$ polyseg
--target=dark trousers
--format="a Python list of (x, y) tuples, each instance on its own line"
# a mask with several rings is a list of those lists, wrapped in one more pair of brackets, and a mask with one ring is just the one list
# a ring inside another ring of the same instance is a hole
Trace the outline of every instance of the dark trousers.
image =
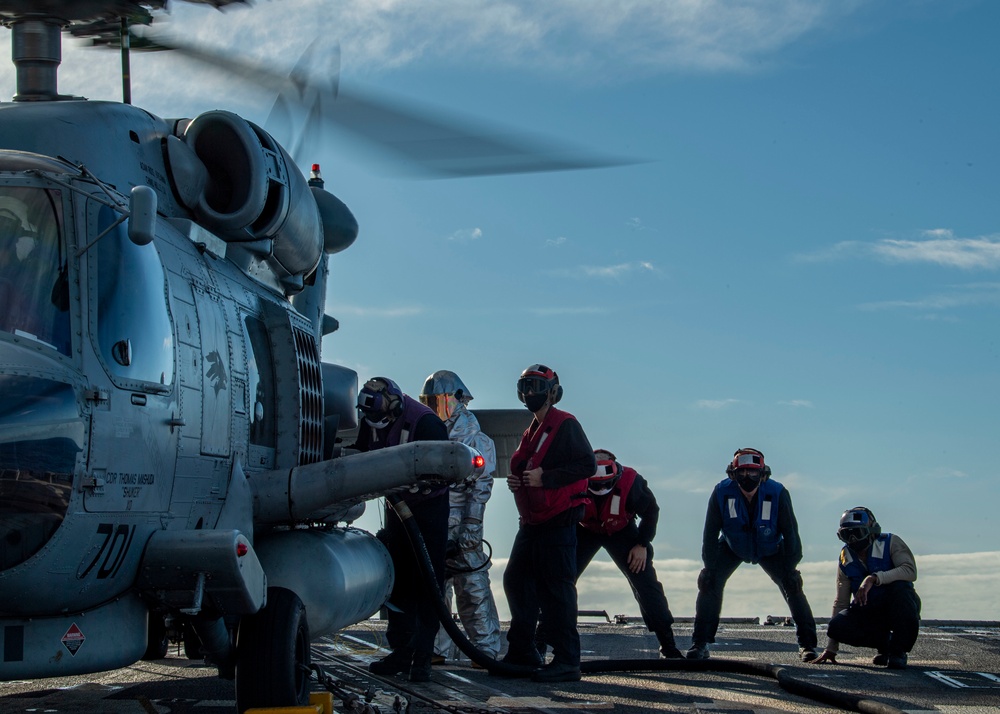
[[(395, 575), (393, 589), (390, 595), (386, 636), (390, 649), (413, 654), (415, 658), (429, 658), (433, 652), (434, 640), (440, 623), (430, 587), (426, 582), (409, 538), (402, 522), (391, 507), (387, 506), (384, 531), (381, 537), (392, 559)], [(434, 568), (439, 593), (444, 579), (444, 566), (449, 514), (449, 498), (446, 492), (408, 505), (421, 534)]]
[(898, 581), (884, 586), (875, 586), (869, 593), (869, 603), (863, 606), (853, 602), (848, 610), (834, 616), (828, 626), (828, 635), (836, 641), (855, 646), (876, 648), (881, 654), (902, 655), (911, 650), (918, 636), (921, 602), (919, 597), (909, 582)]
[(626, 577), (638, 604), (642, 618), (648, 630), (655, 633), (662, 648), (671, 649), (675, 647), (672, 631), (673, 618), (662, 586), (657, 577), (651, 558), (647, 559), (646, 567), (642, 572), (634, 573), (628, 568), (628, 554), (636, 542), (632, 534), (623, 537), (623, 532), (610, 535), (599, 534), (580, 528), (577, 533), (578, 540), (576, 561), (578, 578), (582, 575), (587, 566), (600, 549), (604, 548), (618, 568)]
[(503, 584), (511, 615), (510, 627), (507, 636), (509, 647), (508, 652), (518, 656), (529, 656), (535, 649), (535, 632), (540, 617), (545, 623), (548, 643), (553, 647), (553, 662), (578, 666), (580, 662), (580, 641), (577, 627), (576, 554), (577, 540), (575, 523), (563, 526), (521, 526), (514, 540), (503, 579)]
[[(724, 588), (728, 580), (743, 561), (723, 541), (717, 547), (714, 567), (703, 569), (699, 577), (695, 624), (692, 639), (696, 643), (714, 643), (722, 608)], [(810, 606), (802, 588), (802, 577), (792, 564), (781, 553), (760, 559), (759, 565), (777, 586), (788, 605), (796, 626), (797, 641), (800, 647), (816, 649), (817, 643), (816, 625)]]

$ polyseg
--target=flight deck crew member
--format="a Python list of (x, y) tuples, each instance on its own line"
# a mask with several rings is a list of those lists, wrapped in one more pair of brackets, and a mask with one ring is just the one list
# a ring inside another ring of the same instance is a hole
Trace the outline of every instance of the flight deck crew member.
[(816, 663), (835, 662), (840, 642), (878, 649), (873, 664), (901, 670), (907, 666), (907, 654), (912, 648), (918, 636), (921, 602), (912, 584), (918, 576), (913, 553), (898, 535), (883, 532), (872, 512), (866, 507), (860, 506), (848, 510), (842, 515), (837, 535), (845, 544), (841, 551), (837, 576), (837, 589), (832, 618), (828, 626), (828, 644)]
[(707, 659), (718, 628), (726, 582), (742, 562), (759, 564), (777, 586), (789, 607), (795, 623), (800, 657), (805, 663), (816, 659), (817, 634), (814, 618), (802, 587), (802, 577), (796, 568), (802, 557), (802, 547), (789, 493), (781, 484), (770, 479), (771, 469), (765, 464), (763, 454), (755, 449), (738, 449), (726, 470), (727, 478), (715, 486), (709, 501), (703, 535), (702, 558), (705, 566), (699, 575), (696, 614), (691, 648), (686, 653), (687, 659)]
[[(434, 602), (422, 583), (423, 576), (403, 523), (386, 498), (383, 530), (378, 535), (390, 553), (396, 576), (389, 601), (395, 608), (389, 608), (386, 638), (392, 651), (389, 655), (370, 664), (370, 671), (381, 676), (408, 672), (410, 681), (430, 681), (434, 640), (439, 623)], [(404, 394), (395, 382), (385, 377), (374, 377), (359, 391), (358, 408), (363, 419), (355, 446), (359, 451), (369, 451), (416, 441), (448, 441), (447, 427), (432, 410)], [(449, 505), (447, 485), (427, 493), (407, 494), (405, 500), (420, 531), (435, 571), (438, 587), (442, 585), (443, 579)]]
[[(498, 656), (501, 644), (499, 617), (491, 589), (489, 570), (491, 563), (483, 549), (483, 524), (486, 505), (491, 495), (496, 467), (496, 453), (494, 441), (482, 431), (478, 419), (466, 406), (474, 397), (456, 373), (441, 369), (425, 379), (419, 401), (435, 411), (448, 428), (449, 438), (472, 447), (484, 457), (485, 465), (482, 475), (470, 483), (457, 483), (449, 488), (450, 513), (448, 519), (448, 534), (444, 594), (450, 608), (453, 589), (459, 618), (470, 642), (484, 654), (493, 659)], [(452, 644), (446, 630), (441, 626), (435, 644), (435, 661), (443, 662)]]
[[(523, 371), (517, 383), (518, 398), (535, 415), (511, 458), (508, 486), (513, 493), (519, 516), (519, 528), (513, 543), (503, 581), (511, 615), (505, 663), (541, 667), (533, 673), (534, 680), (549, 682), (576, 681), (580, 679), (580, 640), (577, 628), (576, 554), (577, 524), (582, 517), (588, 479), (595, 473), (596, 462), (592, 448), (579, 422), (571, 414), (553, 407), (563, 395), (557, 374), (547, 366), (535, 364)], [(533, 642), (540, 615), (546, 626), (547, 638), (553, 649), (553, 660), (545, 666)]]
[(655, 633), (659, 642), (661, 655), (666, 658), (681, 658), (683, 654), (677, 649), (672, 628), (673, 619), (661, 584), (652, 565), (652, 541), (655, 537), (659, 514), (659, 506), (645, 479), (632, 468), (622, 466), (609, 450), (595, 450), (598, 471), (589, 480), (585, 513), (577, 528), (577, 579), (581, 576), (596, 553), (603, 547), (627, 579), (639, 606), (643, 620), (649, 630)]

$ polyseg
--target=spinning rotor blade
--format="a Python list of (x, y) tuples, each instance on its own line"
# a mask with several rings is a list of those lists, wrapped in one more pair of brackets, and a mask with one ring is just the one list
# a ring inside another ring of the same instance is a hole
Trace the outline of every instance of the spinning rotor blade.
[[(410, 173), (439, 178), (557, 171), (607, 167), (631, 164), (634, 160), (599, 155), (549, 140), (531, 139), (509, 130), (492, 130), (474, 126), (472, 122), (450, 119), (430, 110), (413, 108), (397, 100), (379, 97), (370, 92), (348, 91), (339, 86), (339, 67), (327, 81), (315, 81), (304, 72), (305, 54), (291, 74), (283, 75), (268, 67), (202, 48), (157, 38), (142, 38), (143, 49), (169, 49), (252, 82), (256, 86), (278, 93), (285, 101), (296, 100), (308, 114), (306, 129), (311, 134), (319, 124), (347, 132), (403, 165)], [(271, 116), (286, 118), (288, 107), (276, 107)]]

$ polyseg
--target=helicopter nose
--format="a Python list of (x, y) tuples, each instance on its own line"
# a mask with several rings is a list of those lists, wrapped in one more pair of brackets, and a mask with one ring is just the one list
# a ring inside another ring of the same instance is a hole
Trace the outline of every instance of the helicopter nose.
[(74, 388), (67, 383), (35, 376), (8, 373), (0, 375), (0, 441), (0, 493), (4, 493), (4, 507), (0, 513), (0, 538), (6, 545), (0, 552), (0, 570), (9, 569), (29, 559), (47, 543), (66, 516), (77, 457), (83, 451), (84, 427)]

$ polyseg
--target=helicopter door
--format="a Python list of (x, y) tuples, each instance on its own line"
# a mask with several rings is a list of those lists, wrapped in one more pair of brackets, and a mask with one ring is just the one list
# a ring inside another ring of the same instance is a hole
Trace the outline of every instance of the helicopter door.
[(86, 234), (80, 242), (102, 236), (87, 252), (80, 268), (85, 268), (86, 325), (92, 349), (84, 352), (83, 365), (90, 385), (91, 433), (87, 467), (93, 483), (83, 491), (85, 508), (91, 512), (159, 512), (168, 508), (178, 441), (178, 430), (168, 425), (178, 411), (174, 389), (174, 331), (167, 303), (165, 272), (155, 245), (138, 246), (129, 239), (125, 225), (116, 225), (118, 214), (100, 201), (89, 201), (86, 210)]
[(202, 416), (201, 423), (201, 454), (224, 457), (229, 456), (231, 441), (231, 421), (233, 417), (232, 389), (230, 373), (230, 357), (228, 333), (224, 312), (218, 300), (196, 285), (194, 291), (201, 341)]

